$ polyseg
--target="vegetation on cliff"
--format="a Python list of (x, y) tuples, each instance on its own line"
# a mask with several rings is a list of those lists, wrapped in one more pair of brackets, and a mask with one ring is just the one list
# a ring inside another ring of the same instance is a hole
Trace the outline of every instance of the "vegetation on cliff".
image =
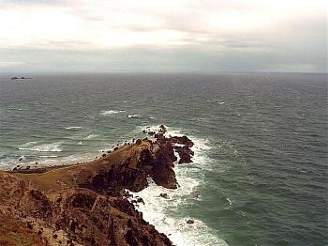
[(132, 144), (126, 144), (117, 148), (109, 154), (90, 162), (71, 165), (29, 170), (15, 170), (11, 172), (0, 171), (0, 245), (172, 245), (171, 241), (163, 234), (157, 231), (154, 226), (143, 220), (142, 214), (134, 208), (133, 201), (127, 199), (129, 195), (126, 190), (137, 192), (147, 187), (150, 177), (157, 184), (172, 190), (178, 186), (173, 169), (177, 158), (174, 153), (175, 149), (180, 158), (179, 163), (190, 162), (193, 153), (190, 149), (193, 145), (192, 141), (186, 137), (165, 137), (166, 129), (162, 126), (152, 139), (140, 139)]

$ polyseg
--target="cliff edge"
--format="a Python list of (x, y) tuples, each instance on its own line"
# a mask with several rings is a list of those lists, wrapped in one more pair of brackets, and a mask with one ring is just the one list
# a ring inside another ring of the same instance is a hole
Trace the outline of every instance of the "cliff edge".
[[(115, 148), (94, 161), (66, 166), (51, 167), (36, 169), (15, 169), (9, 172), (0, 171), (0, 245), (134, 245), (173, 245), (167, 236), (157, 231), (154, 226), (144, 220), (141, 213), (135, 209), (134, 204), (141, 201), (128, 199), (129, 195), (126, 190), (137, 192), (147, 187), (150, 178), (158, 185), (174, 190), (177, 186), (177, 182), (173, 168), (176, 162), (181, 163), (191, 162), (193, 142), (187, 137), (167, 136), (165, 126), (160, 126), (159, 132), (145, 132), (153, 137), (139, 140)], [(180, 156), (178, 162), (175, 152)]]

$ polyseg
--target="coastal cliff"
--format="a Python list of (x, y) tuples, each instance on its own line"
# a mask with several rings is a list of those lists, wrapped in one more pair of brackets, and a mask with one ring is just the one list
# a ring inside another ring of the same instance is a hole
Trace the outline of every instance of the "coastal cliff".
[[(173, 168), (176, 163), (191, 163), (193, 142), (187, 137), (167, 136), (165, 127), (161, 126), (158, 132), (145, 131), (152, 137), (137, 140), (115, 148), (94, 161), (66, 166), (62, 166), (34, 169), (15, 169), (9, 172), (0, 171), (0, 245), (173, 245), (167, 236), (157, 231), (154, 226), (144, 220), (141, 212), (136, 210), (134, 204), (140, 202), (148, 202), (136, 197), (131, 197), (127, 190), (137, 192), (147, 187), (150, 178), (158, 185), (174, 190), (178, 185)], [(180, 156), (178, 162), (175, 152)]]

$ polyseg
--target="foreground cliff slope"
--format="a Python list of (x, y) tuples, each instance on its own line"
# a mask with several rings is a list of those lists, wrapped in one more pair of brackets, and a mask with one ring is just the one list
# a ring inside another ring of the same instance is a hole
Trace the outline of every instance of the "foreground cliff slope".
[(154, 226), (143, 220), (142, 214), (135, 209), (134, 204), (142, 201), (131, 198), (126, 190), (137, 192), (147, 187), (150, 178), (158, 185), (174, 190), (177, 186), (177, 182), (173, 168), (177, 158), (174, 153), (178, 153), (180, 159), (178, 163), (191, 162), (193, 142), (185, 136), (181, 137), (167, 137), (165, 127), (161, 126), (158, 133), (150, 131), (145, 133), (152, 135), (151, 139), (139, 139), (135, 142), (125, 144), (110, 151), (94, 161), (66, 166), (35, 169), (15, 169), (10, 172), (0, 171), (0, 245), (157, 245), (172, 245), (171, 241), (163, 234), (157, 231)]

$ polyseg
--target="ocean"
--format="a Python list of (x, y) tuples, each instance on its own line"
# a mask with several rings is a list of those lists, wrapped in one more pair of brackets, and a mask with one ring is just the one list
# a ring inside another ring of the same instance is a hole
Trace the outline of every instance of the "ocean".
[[(140, 204), (138, 209), (143, 212), (145, 219), (166, 235), (177, 245), (234, 245), (239, 246), (272, 245), (319, 246), (328, 245), (327, 93), (327, 74), (222, 73), (217, 75), (193, 74), (90, 74), (56, 75), (32, 74), (30, 80), (10, 80), (10, 76), (0, 75), (0, 169), (10, 169), (17, 165), (56, 165), (91, 159), (101, 155), (101, 151), (135, 137), (143, 136), (142, 129), (165, 124), (171, 134), (187, 134), (195, 143), (194, 163), (177, 165), (175, 170), (180, 187), (176, 190), (167, 190), (154, 184), (137, 194), (145, 199), (145, 205)], [(163, 192), (167, 193), (170, 199), (164, 199), (158, 195)], [(193, 224), (185, 223), (189, 219), (195, 220)]]

